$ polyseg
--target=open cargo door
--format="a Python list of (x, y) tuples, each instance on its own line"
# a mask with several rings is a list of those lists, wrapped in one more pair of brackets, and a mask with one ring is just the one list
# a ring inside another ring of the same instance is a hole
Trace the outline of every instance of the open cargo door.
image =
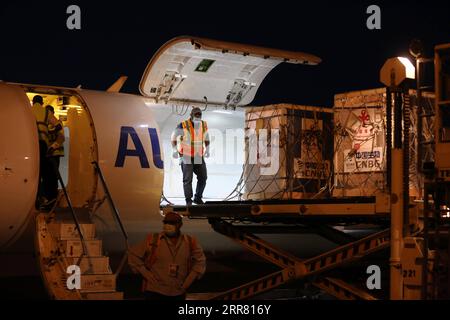
[(321, 62), (321, 59), (311, 54), (274, 49), (186, 36), (172, 39), (161, 47), (149, 62), (140, 83), (140, 90), (143, 95), (157, 102), (190, 103), (206, 103), (230, 107), (234, 107), (248, 105), (253, 99), (260, 85), (268, 73), (281, 62), (315, 65)]

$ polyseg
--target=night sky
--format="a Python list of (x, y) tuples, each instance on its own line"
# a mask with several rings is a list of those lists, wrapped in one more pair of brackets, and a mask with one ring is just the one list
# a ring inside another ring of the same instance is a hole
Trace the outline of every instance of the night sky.
[[(379, 70), (387, 58), (394, 56), (408, 56), (408, 45), (413, 38), (421, 39), (428, 55), (432, 55), (434, 45), (450, 41), (450, 5), (448, 1), (395, 1), (385, 2), (313, 1), (271, 2), (255, 1), (219, 1), (199, 2), (145, 1), (134, 2), (128, 1), (87, 3), (74, 0), (70, 2), (47, 3), (38, 1), (30, 3), (20, 1), (2, 2), (0, 10), (0, 79), (5, 81), (74, 87), (81, 84), (83, 88), (104, 90), (122, 74), (130, 76), (122, 91), (130, 93), (139, 93), (138, 85), (142, 74), (150, 58), (163, 43), (175, 36), (190, 35), (311, 53), (321, 57), (323, 61), (320, 66), (309, 66), (282, 64), (272, 71), (263, 83), (253, 103), (258, 105), (282, 102), (326, 106), (332, 106), (334, 93), (380, 87), (378, 78)], [(82, 13), (82, 28), (79, 32), (66, 29), (66, 7), (71, 4), (80, 5)], [(381, 30), (368, 30), (366, 26), (367, 14), (366, 9), (371, 3), (381, 6)]]

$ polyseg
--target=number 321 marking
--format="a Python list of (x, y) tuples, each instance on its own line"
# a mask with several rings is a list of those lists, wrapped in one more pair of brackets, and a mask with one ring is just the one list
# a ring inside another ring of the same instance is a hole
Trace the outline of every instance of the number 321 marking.
[(412, 278), (416, 277), (416, 270), (410, 269), (408, 270), (403, 270), (403, 278)]

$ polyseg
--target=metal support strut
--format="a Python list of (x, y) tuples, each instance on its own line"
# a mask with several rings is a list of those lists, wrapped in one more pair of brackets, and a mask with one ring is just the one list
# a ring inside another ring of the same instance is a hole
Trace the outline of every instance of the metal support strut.
[[(347, 263), (352, 262), (372, 253), (388, 247), (390, 238), (390, 231), (386, 230), (376, 233), (362, 239), (346, 244), (315, 257), (305, 260), (301, 260), (296, 257), (277, 248), (254, 235), (248, 233), (242, 232), (228, 222), (218, 219), (209, 219), (214, 230), (234, 240), (249, 250), (268, 261), (284, 269), (214, 296), (213, 299), (228, 300), (240, 300), (249, 298), (270, 290), (292, 281), (302, 279), (319, 274)], [(366, 293), (349, 285), (342, 281), (329, 278), (324, 278), (313, 282), (314, 285), (339, 298), (354, 299), (375, 299)]]

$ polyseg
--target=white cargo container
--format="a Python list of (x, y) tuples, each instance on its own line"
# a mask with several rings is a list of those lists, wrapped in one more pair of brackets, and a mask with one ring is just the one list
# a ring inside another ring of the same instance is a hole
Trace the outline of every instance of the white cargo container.
[[(331, 176), (333, 149), (333, 116), (331, 108), (326, 108), (286, 104), (278, 104), (259, 107), (246, 108), (246, 132), (244, 172), (242, 182), (245, 187), (244, 198), (256, 200), (279, 199), (294, 199), (309, 198), (316, 195), (320, 192), (324, 197), (328, 188), (326, 188)], [(251, 155), (262, 133), (261, 129), (267, 129), (267, 141), (269, 146), (265, 151), (258, 146), (259, 155), (256, 157)], [(278, 152), (278, 161), (267, 162), (265, 158), (266, 151), (269, 157), (276, 154), (275, 147)], [(279, 131), (279, 141), (272, 141), (272, 128)], [(255, 129), (256, 139), (249, 138), (250, 131)]]
[[(336, 197), (347, 196), (372, 196), (386, 191), (387, 186), (386, 151), (386, 88), (376, 89), (344, 93), (335, 95), (334, 102), (335, 148), (334, 163), (334, 185), (332, 195)], [(422, 177), (419, 173), (418, 166), (419, 147), (421, 148), (423, 161), (433, 161), (434, 153), (433, 145), (434, 139), (433, 127), (434, 123), (433, 109), (434, 95), (430, 93), (423, 93), (423, 114), (428, 115), (423, 118), (423, 129), (422, 133), (425, 143), (419, 146), (417, 126), (418, 120), (418, 112), (416, 94), (415, 90), (410, 90), (411, 120), (409, 149), (410, 153), (410, 196), (419, 196)]]

